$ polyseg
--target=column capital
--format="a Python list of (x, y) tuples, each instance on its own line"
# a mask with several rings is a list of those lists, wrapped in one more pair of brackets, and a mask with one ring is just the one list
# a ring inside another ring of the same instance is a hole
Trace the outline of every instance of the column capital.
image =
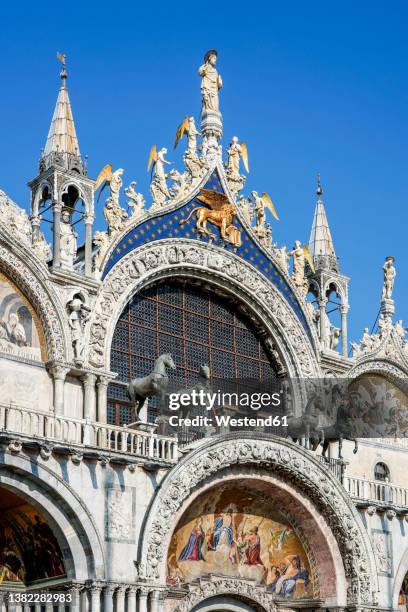
[(347, 314), (349, 310), (350, 307), (349, 304), (340, 304), (339, 306), (339, 310), (341, 314)]
[(95, 383), (97, 378), (96, 374), (89, 372), (80, 377), (85, 386), (95, 386)]
[(53, 375), (54, 379), (64, 381), (70, 369), (69, 367), (57, 364), (56, 364), (48, 366), (48, 371)]
[(107, 387), (112, 379), (112, 378), (102, 375), (100, 375), (98, 376), (97, 387)]

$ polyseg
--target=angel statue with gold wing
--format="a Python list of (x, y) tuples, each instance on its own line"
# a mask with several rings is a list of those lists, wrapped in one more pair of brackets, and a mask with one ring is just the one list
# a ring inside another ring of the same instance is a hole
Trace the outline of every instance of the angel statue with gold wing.
[(234, 136), (227, 151), (228, 161), (224, 164), (226, 168), (227, 180), (229, 188), (233, 195), (236, 196), (238, 192), (242, 190), (246, 181), (246, 177), (240, 174), (240, 160), (242, 159), (244, 167), (247, 173), (249, 172), (247, 145), (243, 142), (239, 143), (238, 137)]
[(305, 263), (307, 262), (313, 273), (315, 271), (313, 259), (307, 245), (302, 246), (300, 241), (296, 240), (293, 250), (288, 253), (288, 256), (293, 258), (293, 269), (292, 278), (295, 284), (305, 297), (307, 294), (309, 285), (305, 275)]
[(228, 161), (226, 165), (227, 169), (227, 175), (232, 178), (240, 178), (240, 160), (242, 157), (243, 164), (245, 169), (248, 174), (249, 172), (248, 156), (247, 147), (244, 142), (239, 143), (239, 140), (237, 136), (233, 136), (229, 149), (227, 151), (228, 157)]
[(156, 145), (153, 145), (150, 152), (147, 169), (149, 172), (152, 167), (152, 175), (150, 189), (153, 199), (153, 208), (163, 206), (166, 200), (172, 198), (166, 182), (168, 177), (165, 171), (164, 166), (165, 164), (169, 165), (172, 163), (164, 158), (167, 153), (167, 148), (163, 147), (158, 152)]
[(119, 203), (119, 197), (123, 182), (122, 181), (122, 176), (124, 172), (124, 169), (120, 168), (113, 172), (112, 169), (112, 164), (107, 164), (100, 172), (95, 183), (94, 192), (102, 185), (97, 201), (99, 201), (101, 194), (108, 185), (110, 189), (110, 196), (107, 200), (105, 205), (104, 212), (105, 219), (108, 225), (108, 231), (110, 236), (117, 233), (122, 230), (127, 219), (127, 214), (121, 207)]
[(197, 154), (197, 138), (200, 134), (196, 127), (194, 117), (190, 117), (186, 116), (178, 128), (176, 134), (174, 148), (175, 149), (178, 143), (185, 134), (188, 140), (188, 147), (184, 154), (183, 159), (185, 165), (190, 175), (192, 180), (201, 176), (202, 170), (206, 165), (203, 159), (199, 158)]
[[(259, 195), (257, 191), (252, 191), (251, 193), (254, 199), (254, 211), (256, 216), (256, 220), (254, 230), (255, 233), (261, 241), (267, 237), (266, 224), (266, 218), (265, 209), (268, 209), (276, 220), (279, 220), (275, 207), (271, 199), (267, 193), (263, 192), (261, 196)], [(270, 233), (270, 239), (272, 239), (271, 232)]]

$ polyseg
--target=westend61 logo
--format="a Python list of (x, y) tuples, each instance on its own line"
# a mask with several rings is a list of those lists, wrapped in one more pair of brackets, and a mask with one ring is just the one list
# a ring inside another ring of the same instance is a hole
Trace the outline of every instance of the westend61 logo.
[[(168, 411), (179, 412), (168, 417), (168, 424), (172, 427), (208, 427), (212, 426), (223, 427), (274, 427), (287, 426), (287, 417), (276, 410), (271, 415), (271, 409), (279, 409), (282, 405), (282, 391), (270, 393), (266, 392), (228, 392), (222, 391), (210, 392), (203, 389), (193, 389), (188, 392), (169, 393), (167, 400)], [(258, 412), (256, 417), (250, 414), (241, 414), (250, 411)], [(229, 408), (234, 410), (234, 414), (227, 414)]]

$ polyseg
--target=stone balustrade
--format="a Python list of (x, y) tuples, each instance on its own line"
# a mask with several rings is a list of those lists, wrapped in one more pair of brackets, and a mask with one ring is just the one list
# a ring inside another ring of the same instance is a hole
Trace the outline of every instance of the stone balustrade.
[(56, 443), (76, 444), (121, 453), (125, 453), (140, 457), (170, 462), (176, 462), (178, 453), (177, 440), (171, 437), (160, 436), (150, 431), (93, 422), (88, 419), (78, 419), (46, 412), (35, 411), (13, 405), (5, 405), (0, 403), (0, 431), (14, 433), (29, 437), (39, 438)]
[(369, 480), (362, 478), (345, 477), (343, 483), (350, 496), (357, 501), (367, 501), (386, 506), (394, 506), (400, 508), (408, 508), (408, 488), (394, 485), (386, 482)]

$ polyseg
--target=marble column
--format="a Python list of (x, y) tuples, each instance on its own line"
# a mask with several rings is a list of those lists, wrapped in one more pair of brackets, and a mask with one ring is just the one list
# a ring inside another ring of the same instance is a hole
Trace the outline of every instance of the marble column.
[(139, 590), (138, 605), (138, 612), (147, 612), (147, 600), (149, 591), (150, 590), (145, 587), (141, 587)]
[(349, 308), (348, 304), (343, 304), (339, 307), (341, 315), (341, 324), (342, 346), (342, 354), (344, 357), (348, 357), (348, 346), (347, 319), (347, 315)]
[(319, 307), (320, 315), (319, 319), (320, 327), (320, 339), (321, 349), (324, 349), (326, 346), (326, 309), (327, 299), (324, 298), (319, 300)]
[(102, 588), (100, 586), (92, 585), (91, 588), (91, 612), (100, 612), (101, 606), (101, 592)]
[(150, 601), (150, 612), (159, 612), (159, 607), (160, 591), (156, 590), (155, 590), (151, 592)]
[(121, 585), (117, 590), (116, 595), (116, 612), (125, 612), (125, 600), (126, 586)]
[(109, 379), (103, 376), (99, 376), (97, 386), (97, 421), (100, 423), (107, 423), (107, 388), (109, 383)]
[(95, 403), (96, 399), (95, 394), (95, 389), (96, 375), (91, 373), (87, 373), (82, 379), (84, 386), (84, 402), (83, 417), (93, 422), (96, 420), (96, 416)]
[(131, 587), (128, 589), (127, 596), (127, 612), (136, 612), (136, 587)]
[(58, 268), (60, 267), (60, 237), (61, 215), (61, 205), (55, 202), (53, 204), (53, 267)]
[(105, 588), (104, 595), (104, 612), (113, 612), (114, 608), (113, 601), (114, 594), (116, 586), (112, 584), (108, 584)]
[(90, 277), (92, 274), (92, 225), (94, 220), (92, 216), (86, 216), (85, 221), (85, 276)]
[(72, 600), (69, 607), (70, 607), (70, 612), (80, 612), (80, 593), (81, 587), (78, 585), (74, 585), (70, 588), (69, 592), (72, 596)]
[(65, 379), (68, 372), (68, 368), (60, 366), (53, 366), (50, 370), (53, 377), (54, 387), (54, 411), (56, 416), (64, 416), (64, 393)]

